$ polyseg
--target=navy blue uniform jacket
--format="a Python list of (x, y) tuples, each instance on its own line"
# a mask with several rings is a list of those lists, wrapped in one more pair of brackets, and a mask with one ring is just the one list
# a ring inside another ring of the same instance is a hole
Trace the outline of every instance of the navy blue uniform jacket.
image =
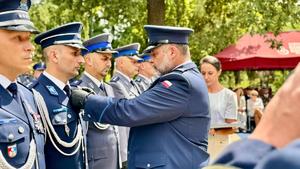
[(149, 89), (139, 96), (133, 99), (116, 99), (100, 96), (89, 96), (85, 106), (85, 116), (90, 120), (99, 122), (131, 127), (128, 146), (128, 169), (145, 168), (182, 169), (197, 169), (206, 165), (209, 158), (207, 151), (207, 140), (210, 121), (208, 97), (208, 91), (205, 83), (195, 64), (190, 61), (156, 80)]
[[(2, 153), (2, 157), (12, 166), (17, 168), (23, 166), (27, 160), (28, 154), (29, 156), (30, 143), (33, 138), (35, 140), (38, 163), (40, 169), (45, 169), (44, 144), (45, 144), (44, 131), (39, 114), (38, 113), (37, 107), (34, 101), (32, 92), (28, 89), (20, 84), (17, 84), (18, 90), (18, 95), (20, 95), (24, 103), (22, 104), (16, 101), (2, 85), (0, 85), (0, 149)], [(16, 156), (9, 157), (10, 147), (14, 147), (13, 149)], [(25, 110), (25, 104), (27, 105)]]
[(247, 139), (231, 144), (225, 151), (214, 163), (216, 165), (221, 165), (232, 166), (244, 169), (300, 169), (300, 139), (296, 140), (285, 147), (281, 149), (277, 149), (270, 145), (260, 141), (251, 139)]

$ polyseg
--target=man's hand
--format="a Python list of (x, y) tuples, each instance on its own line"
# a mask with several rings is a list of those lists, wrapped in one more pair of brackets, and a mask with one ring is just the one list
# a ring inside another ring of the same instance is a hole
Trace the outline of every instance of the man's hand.
[(300, 65), (299, 63), (294, 72), (287, 80), (272, 99), (267, 106), (258, 126), (250, 137), (251, 138), (260, 140), (279, 148), (285, 146), (296, 139), (300, 138), (300, 103), (299, 105), (300, 97)]
[(93, 94), (95, 93), (91, 90), (87, 90), (87, 88), (83, 88), (85, 89), (73, 89), (71, 93), (70, 102), (71, 100), (71, 105), (76, 109), (84, 109), (85, 103), (89, 95)]

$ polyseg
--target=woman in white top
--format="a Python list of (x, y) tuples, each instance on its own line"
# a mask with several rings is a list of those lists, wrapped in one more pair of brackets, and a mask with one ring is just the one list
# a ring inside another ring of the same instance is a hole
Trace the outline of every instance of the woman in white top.
[(216, 58), (212, 56), (206, 56), (200, 60), (200, 70), (204, 78), (208, 88), (210, 105), (211, 121), (211, 128), (209, 137), (208, 150), (211, 156), (212, 161), (230, 142), (230, 138), (229, 134), (232, 134), (234, 130), (231, 129), (229, 123), (237, 122), (237, 112), (238, 108), (237, 103), (237, 98), (235, 93), (222, 85), (219, 81), (219, 77), (222, 71), (220, 61)]
[[(262, 114), (264, 107), (262, 99), (258, 97), (259, 95), (257, 91), (256, 90), (252, 90), (250, 93), (250, 99), (247, 100), (247, 106), (249, 122), (250, 122), (249, 126), (249, 130), (252, 131), (254, 130), (256, 126), (259, 121), (260, 117), (262, 116)], [(258, 120), (257, 118), (255, 122), (255, 115), (256, 113), (256, 117), (259, 118)]]
[(235, 93), (229, 89), (224, 87), (219, 81), (219, 75), (220, 77), (222, 71), (220, 61), (216, 58), (212, 56), (207, 56), (203, 58), (202, 58), (200, 62), (200, 70), (204, 78), (208, 88), (210, 102), (211, 122), (211, 127), (223, 125), (237, 121), (237, 112), (238, 108), (237, 101), (237, 97)]

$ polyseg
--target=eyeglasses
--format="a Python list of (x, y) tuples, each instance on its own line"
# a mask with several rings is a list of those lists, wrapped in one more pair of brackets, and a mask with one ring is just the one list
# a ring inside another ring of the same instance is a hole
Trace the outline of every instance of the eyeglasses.
[(251, 94), (251, 96), (259, 96), (256, 94)]

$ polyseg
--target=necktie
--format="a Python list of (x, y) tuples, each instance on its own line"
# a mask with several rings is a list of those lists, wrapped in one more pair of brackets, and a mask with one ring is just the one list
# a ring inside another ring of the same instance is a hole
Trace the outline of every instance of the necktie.
[(140, 91), (136, 83), (132, 80), (130, 82), (135, 89), (136, 89), (139, 94), (140, 94)]
[(11, 83), (7, 88), (7, 89), (12, 95), (13, 99), (20, 103), (20, 98), (18, 96), (18, 88), (16, 83)]
[(15, 100), (17, 97), (17, 84), (15, 83), (11, 83), (8, 87), (7, 89), (12, 95)]
[(99, 85), (100, 90), (105, 91), (103, 83), (100, 83), (100, 87)]
[(69, 85), (66, 85), (63, 89), (66, 93), (66, 94), (69, 98), (71, 94), (71, 90), (69, 86)]

